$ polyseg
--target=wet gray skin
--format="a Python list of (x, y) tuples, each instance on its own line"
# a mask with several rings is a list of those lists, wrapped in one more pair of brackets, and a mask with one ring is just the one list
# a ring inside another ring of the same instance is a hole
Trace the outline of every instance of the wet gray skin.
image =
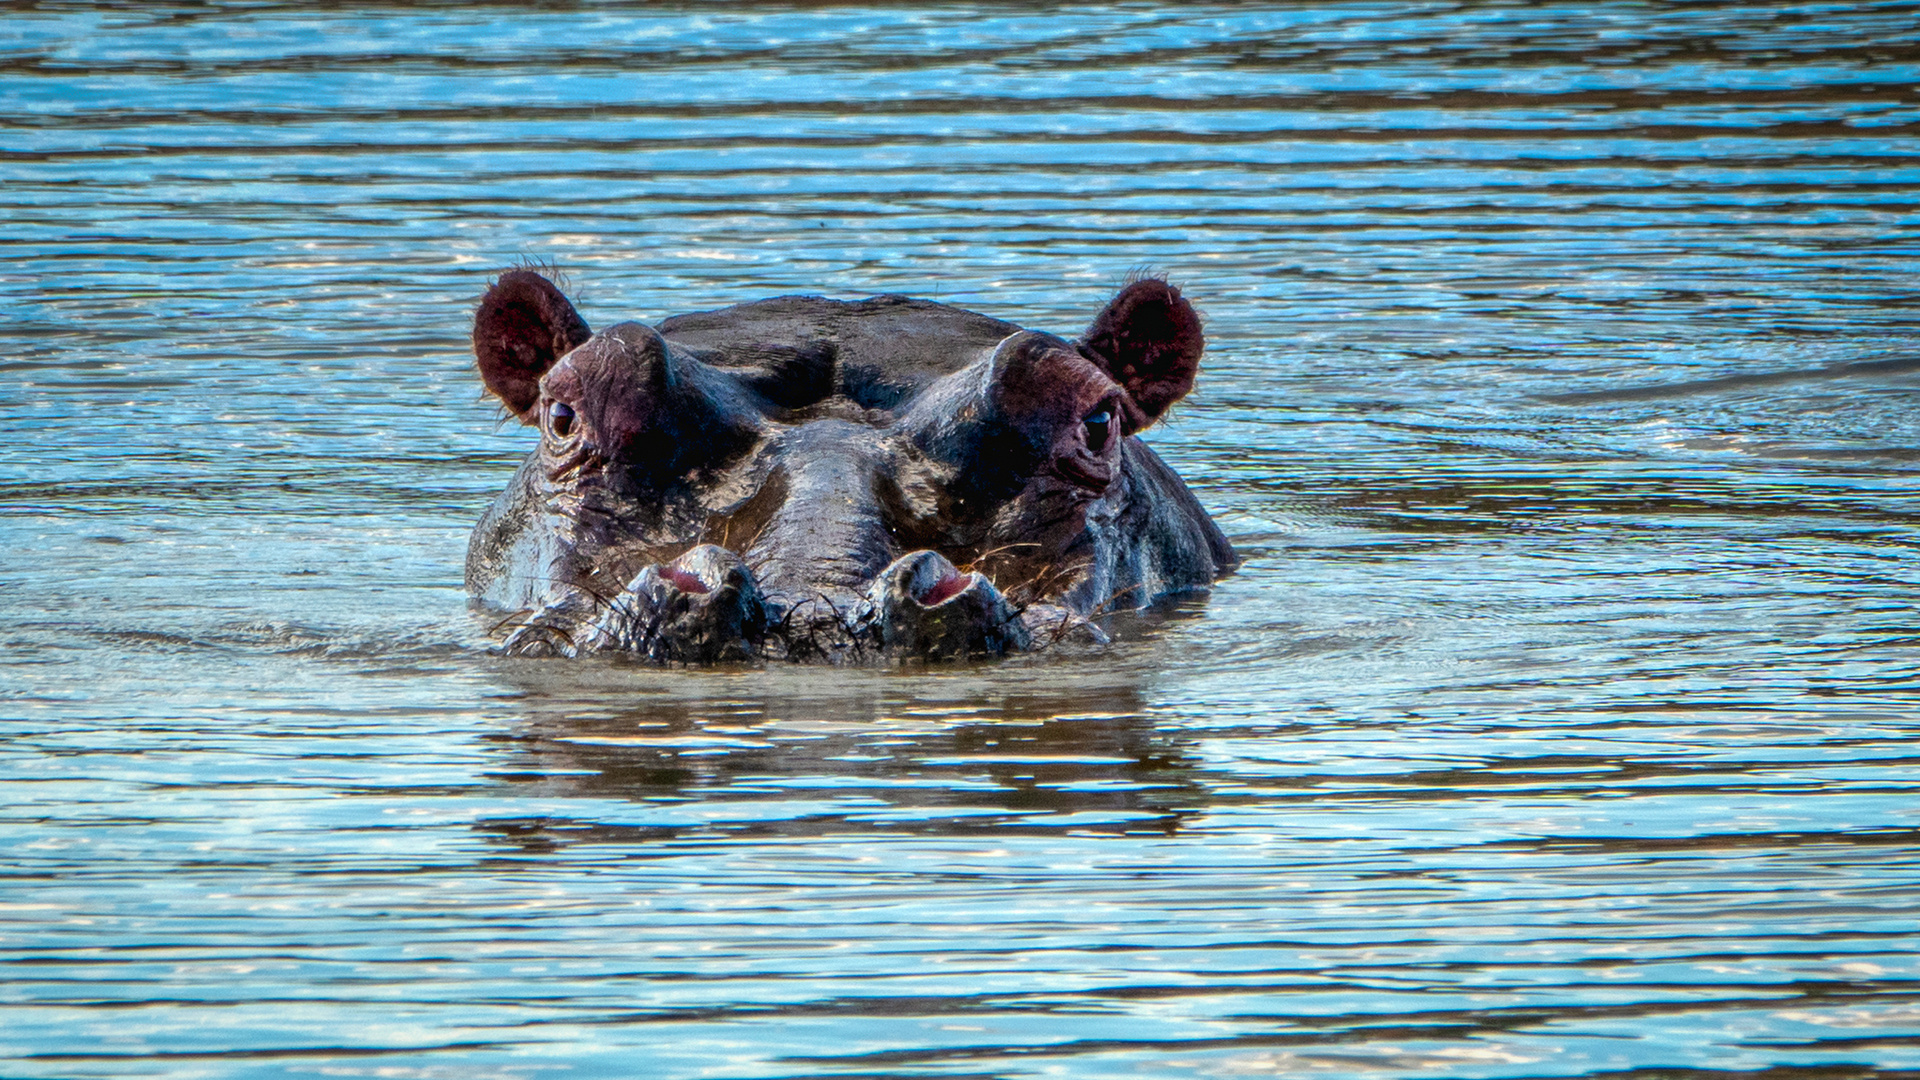
[(1175, 287), (1155, 278), (1126, 285), (1073, 342), (937, 303), (887, 296), (852, 302), (789, 296), (667, 319), (655, 327), (623, 322), (595, 334), (553, 283), (526, 270), (505, 273), (480, 301), (473, 341), (482, 380), (516, 417), (539, 428), (542, 440), (474, 530), (467, 559), (467, 585), (480, 602), (506, 611), (504, 650), (514, 655), (632, 654), (663, 662), (705, 664), (775, 659), (852, 662), (889, 658), (953, 659), (1029, 650), (1077, 630), (1098, 637), (1090, 618), (1206, 587), (1236, 563), (1229, 543), (1181, 481), (1137, 436), (1191, 389), (1204, 343), (1197, 314)]

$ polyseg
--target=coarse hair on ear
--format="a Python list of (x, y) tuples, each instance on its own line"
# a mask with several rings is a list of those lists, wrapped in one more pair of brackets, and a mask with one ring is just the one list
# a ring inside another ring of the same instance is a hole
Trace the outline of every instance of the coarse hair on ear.
[(517, 269), (502, 273), (483, 295), (475, 312), (472, 340), (477, 366), (486, 387), (524, 422), (531, 422), (539, 397), (539, 378), (560, 358), (591, 338), (591, 330), (572, 304), (552, 281), (531, 269)]
[(1158, 276), (1139, 277), (1126, 284), (1096, 317), (1077, 344), (1081, 352), (1103, 368), (1129, 395), (1123, 407), (1128, 435), (1149, 426), (1192, 389), (1205, 343), (1199, 314), (1174, 285)]

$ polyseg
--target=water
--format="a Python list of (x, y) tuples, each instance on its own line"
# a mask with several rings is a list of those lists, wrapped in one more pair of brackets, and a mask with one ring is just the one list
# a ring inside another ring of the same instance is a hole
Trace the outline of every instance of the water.
[[(1914, 333), (1920, 249), (1920, 11), (1912, 4), (1728, 6), (1624, 5), (823, 6), (6, 5), (0, 19), (0, 808), (0, 1074), (12, 1077), (1524, 1077), (1897, 1076), (1920, 1071), (1919, 774), (1920, 347)], [(1247, 561), (1209, 600), (1120, 624), (1114, 647), (949, 670), (696, 672), (494, 659), (459, 582), (466, 532), (531, 440), (479, 395), (464, 336), (487, 275), (519, 261), (558, 267), (597, 326), (788, 292), (911, 292), (1069, 334), (1138, 266), (1168, 271), (1205, 310), (1211, 343), (1199, 390), (1151, 440), (1217, 513)]]

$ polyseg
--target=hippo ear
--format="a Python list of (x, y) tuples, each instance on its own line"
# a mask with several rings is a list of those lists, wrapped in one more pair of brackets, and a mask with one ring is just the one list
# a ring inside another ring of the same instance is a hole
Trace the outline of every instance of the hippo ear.
[(590, 339), (591, 331), (573, 306), (553, 283), (533, 271), (519, 270), (505, 273), (487, 290), (476, 311), (472, 339), (477, 365), (487, 388), (523, 421), (532, 422), (539, 397), (539, 379), (559, 358)]
[(1080, 352), (1101, 366), (1129, 395), (1124, 407), (1127, 434), (1131, 434), (1152, 424), (1176, 401), (1191, 391), (1205, 344), (1198, 314), (1173, 285), (1155, 277), (1133, 282), (1122, 289), (1098, 316), (1078, 343)]

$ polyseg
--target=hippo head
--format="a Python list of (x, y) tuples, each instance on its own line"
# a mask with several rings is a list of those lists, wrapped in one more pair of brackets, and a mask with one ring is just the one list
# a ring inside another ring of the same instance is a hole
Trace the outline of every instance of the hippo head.
[(502, 275), (481, 300), (472, 335), (481, 378), (512, 414), (540, 431), (540, 443), (475, 530), (468, 556), (468, 586), (481, 601), (516, 612), (504, 648), (518, 654), (618, 651), (665, 661), (707, 663), (770, 657), (837, 661), (876, 657), (950, 658), (1018, 651), (1114, 607), (1139, 607), (1171, 592), (1204, 588), (1235, 561), (1230, 546), (1182, 483), (1136, 436), (1192, 388), (1204, 343), (1198, 316), (1176, 287), (1156, 278), (1128, 283), (1073, 341), (940, 304), (887, 295), (854, 302), (790, 296), (594, 332), (554, 284), (524, 269)]

